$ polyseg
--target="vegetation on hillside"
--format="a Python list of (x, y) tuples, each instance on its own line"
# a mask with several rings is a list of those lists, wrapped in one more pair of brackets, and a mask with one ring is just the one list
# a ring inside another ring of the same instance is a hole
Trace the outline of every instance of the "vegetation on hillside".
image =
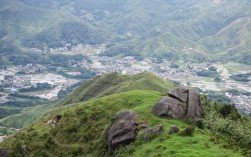
[[(198, 124), (194, 131), (190, 132), (187, 127), (193, 125), (179, 120), (160, 118), (151, 113), (151, 109), (161, 96), (161, 93), (152, 91), (142, 91), (136, 90), (92, 100), (82, 103), (58, 107), (48, 113), (40, 120), (18, 133), (1, 144), (1, 147), (11, 148), (14, 149), (13, 155), (17, 156), (20, 152), (21, 145), (25, 145), (28, 151), (27, 156), (83, 156), (112, 156), (107, 153), (106, 142), (106, 130), (112, 123), (119, 112), (129, 109), (135, 111), (138, 115), (137, 121), (147, 123), (151, 128), (161, 123), (164, 125), (164, 131), (157, 135), (152, 137), (148, 140), (144, 140), (143, 136), (143, 132), (138, 134), (138, 139), (134, 142), (127, 146), (122, 146), (115, 152), (114, 156), (141, 156), (145, 154), (149, 156), (235, 156), (250, 155), (249, 149), (250, 147), (250, 133), (248, 129), (250, 120), (239, 115), (235, 108), (231, 106), (227, 107), (217, 103), (212, 103), (203, 97), (202, 100), (206, 114), (204, 120)], [(183, 130), (181, 134), (168, 135), (168, 132), (171, 125), (176, 125)], [(54, 128), (48, 121), (57, 115), (63, 116)], [(218, 108), (213, 108), (215, 104)], [(229, 135), (232, 135), (229, 140)], [(184, 134), (190, 136), (183, 136)]]
[[(11, 1), (1, 0), (0, 15), (1, 24), (0, 31), (0, 35), (1, 53), (17, 53), (19, 47), (34, 47), (46, 50), (51, 47), (59, 47), (63, 46), (67, 43), (76, 44), (80, 43), (91, 44), (110, 43), (105, 55), (109, 56), (124, 55), (131, 55), (139, 58), (146, 57), (152, 57), (163, 58), (171, 60), (176, 60), (180, 59), (192, 61), (232, 61), (250, 64), (250, 35), (250, 1), (246, 0), (240, 1), (228, 1), (217, 5), (214, 1), (198, 1), (172, 0), (168, 1), (162, 0), (146, 2), (142, 0), (130, 1), (129, 0), (121, 1), (79, 0), (72, 2), (68, 0), (56, 1), (51, 0), (38, 2), (27, 0), (21, 2), (16, 0)], [(0, 60), (6, 63), (6, 58), (1, 56)], [(211, 10), (215, 10), (212, 14)]]
[(165, 81), (157, 77), (150, 73), (144, 72), (146, 73), (142, 73), (135, 75), (121, 75), (117, 73), (106, 74), (104, 75), (95, 77), (95, 78), (84, 83), (78, 88), (76, 89), (60, 103), (57, 105), (66, 105), (80, 102), (109, 95), (133, 90), (149, 90), (162, 92), (166, 92), (166, 89), (168, 89), (175, 86), (173, 84), (167, 81)]

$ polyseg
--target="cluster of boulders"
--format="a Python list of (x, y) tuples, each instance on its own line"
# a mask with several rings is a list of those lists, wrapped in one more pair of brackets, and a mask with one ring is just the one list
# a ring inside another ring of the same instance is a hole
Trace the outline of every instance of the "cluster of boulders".
[(194, 89), (196, 88), (184, 87), (179, 87), (173, 89), (167, 93), (168, 95), (169, 96), (162, 97), (153, 108), (152, 110), (156, 115), (165, 117), (170, 118), (182, 119), (191, 121), (195, 122), (199, 120), (202, 116), (203, 115), (203, 111), (201, 103), (199, 97), (199, 93)]
[[(199, 94), (194, 88), (184, 87), (179, 87), (173, 89), (166, 94), (169, 96), (162, 97), (154, 106), (152, 110), (153, 113), (159, 116), (184, 120), (188, 120), (194, 122), (196, 122), (202, 118), (203, 112), (202, 106), (199, 98)], [(132, 111), (128, 111), (124, 112), (121, 112), (116, 120), (109, 129), (107, 134), (108, 134), (107, 142), (108, 148), (109, 153), (112, 153), (115, 149), (121, 145), (128, 144), (136, 139), (138, 133), (141, 129), (145, 129), (144, 132), (144, 140), (148, 140), (150, 136), (160, 133), (163, 129), (163, 124), (160, 124), (153, 128), (149, 128), (146, 124), (139, 124), (136, 122), (137, 114)], [(179, 128), (174, 125), (170, 127), (169, 134), (174, 134), (179, 132)]]

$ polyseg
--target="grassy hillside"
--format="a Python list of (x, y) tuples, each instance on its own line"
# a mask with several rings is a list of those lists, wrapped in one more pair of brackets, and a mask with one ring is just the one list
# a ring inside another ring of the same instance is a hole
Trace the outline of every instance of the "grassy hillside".
[[(143, 138), (140, 132), (136, 141), (127, 146), (122, 147), (115, 152), (114, 156), (140, 156), (144, 155), (151, 156), (177, 156), (181, 157), (194, 156), (212, 156), (216, 157), (225, 156), (233, 157), (242, 156), (240, 153), (240, 146), (230, 143), (235, 146), (235, 149), (229, 149), (230, 147), (226, 140), (219, 138), (215, 139), (215, 137), (210, 130), (196, 128), (194, 135), (192, 136), (168, 135), (170, 125), (176, 125), (183, 130), (191, 124), (189, 124), (181, 121), (156, 117), (151, 111), (152, 106), (156, 103), (161, 96), (161, 93), (152, 91), (143, 91), (137, 90), (113, 95), (73, 105), (60, 107), (48, 113), (38, 122), (23, 130), (7, 140), (0, 145), (2, 147), (14, 149), (13, 156), (18, 156), (21, 145), (25, 144), (28, 151), (26, 156), (113, 156), (108, 154), (105, 146), (106, 130), (112, 123), (119, 112), (129, 109), (135, 111), (138, 115), (137, 122), (146, 122), (152, 127), (153, 127), (161, 123), (164, 125), (164, 131), (157, 135), (146, 141)], [(56, 115), (62, 115), (61, 120), (56, 124), (55, 128), (51, 127), (47, 122)], [(219, 122), (225, 119), (232, 125), (232, 121), (227, 116), (224, 118), (220, 116), (213, 123)], [(205, 103), (210, 107), (210, 103)], [(206, 118), (206, 120), (210, 120), (210, 118)], [(244, 123), (244, 118), (241, 123)], [(221, 135), (218, 131), (219, 137)]]
[(91, 80), (86, 82), (76, 89), (59, 104), (60, 105), (66, 105), (79, 102), (101, 97), (122, 92), (134, 90), (149, 90), (162, 92), (166, 92), (166, 89), (168, 89), (175, 86), (171, 83), (163, 80), (150, 73), (144, 72), (146, 73), (142, 73), (135, 75), (122, 75), (115, 73), (99, 76)]
[[(16, 110), (20, 111), (18, 113), (14, 113), (12, 112), (11, 114), (0, 119), (0, 124), (4, 126), (18, 128), (22, 128), (26, 126), (31, 124), (33, 122), (39, 117), (49, 110), (49, 109), (53, 107), (53, 105), (51, 104), (42, 104), (44, 105), (39, 105), (31, 107), (21, 108), (15, 108), (12, 110)], [(5, 113), (8, 111), (4, 110)]]
[[(71, 94), (66, 97), (60, 102), (42, 102), (38, 100), (33, 102), (33, 106), (23, 106), (12, 104), (8, 104), (4, 105), (0, 108), (0, 112), (2, 117), (0, 117), (0, 124), (5, 126), (17, 128), (22, 128), (30, 124), (47, 111), (54, 107), (56, 103), (59, 106), (68, 105), (74, 103), (82, 102), (87, 100), (101, 97), (109, 95), (138, 89), (143, 90), (149, 90), (162, 92), (165, 93), (167, 88), (175, 87), (171, 82), (165, 81), (149, 73), (143, 73), (136, 75), (121, 75), (115, 73), (111, 74), (107, 74), (102, 76), (99, 76), (86, 82), (79, 87), (74, 90)], [(28, 99), (18, 99), (20, 102), (20, 104), (27, 104), (31, 102), (28, 102), (33, 100)]]
[(16, 94), (10, 94), (9, 97), (10, 101), (1, 104), (0, 111), (0, 126), (5, 126), (17, 128), (21, 128), (30, 123), (44, 112), (48, 110), (48, 109), (51, 104), (45, 99), (39, 98), (37, 97), (27, 96)]

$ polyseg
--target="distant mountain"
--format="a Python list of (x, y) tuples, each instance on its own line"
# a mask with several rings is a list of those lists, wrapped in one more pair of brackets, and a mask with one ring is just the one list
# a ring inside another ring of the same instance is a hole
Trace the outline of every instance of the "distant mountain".
[[(147, 56), (165, 58), (182, 58), (180, 59), (188, 58), (198, 60), (218, 60), (223, 61), (222, 54), (230, 56), (234, 54), (235, 55), (224, 60), (227, 61), (237, 61), (250, 64), (250, 48), (248, 43), (250, 43), (250, 25), (251, 5), (250, 1), (222, 1), (222, 3), (215, 1), (182, 1), (168, 2), (164, 1), (152, 2), (139, 2), (140, 0), (133, 2), (129, 2), (125, 5), (126, 15), (122, 10), (119, 14), (118, 18), (115, 17), (109, 20), (109, 22), (113, 21), (111, 26), (118, 29), (118, 33), (126, 35), (132, 38), (131, 42), (127, 43), (120, 48), (133, 45), (133, 49), (131, 54), (140, 54), (143, 56)], [(117, 45), (107, 50), (112, 52), (120, 50)], [(130, 6), (129, 4), (133, 5), (135, 3), (134, 7)]]
[[(98, 0), (78, 0), (74, 1), (64, 0), (60, 1), (46, 0), (39, 1), (29, 0), (18, 1), (14, 0), (9, 1), (5, 0), (1, 0), (0, 15), (1, 22), (0, 33), (1, 43), (4, 51), (10, 47), (21, 46), (45, 48), (50, 47), (58, 47), (68, 43), (76, 44), (81, 43), (97, 44), (104, 42), (109, 43), (106, 55), (112, 56), (119, 55), (129, 55), (145, 57), (157, 57), (167, 59), (185, 59), (197, 61), (209, 60), (210, 61), (235, 61), (247, 64), (251, 64), (250, 47), (250, 32), (251, 2), (248, 0), (237, 1), (233, 0), (194, 0), (190, 1), (180, 0), (160, 0), (154, 1), (134, 0), (123, 0), (119, 1), (113, 0), (104, 1)], [(231, 56), (223, 59), (224, 55)]]
[(9, 1), (5, 0), (1, 0), (0, 17), (1, 25), (0, 30), (1, 34), (0, 36), (2, 42), (12, 42), (16, 45), (20, 47), (33, 47), (38, 48), (55, 47), (59, 47), (63, 46), (67, 43), (75, 44), (80, 43), (95, 44), (103, 42), (105, 33), (102, 33), (102, 31), (91, 24), (87, 23), (75, 16), (67, 12), (55, 9), (49, 9), (26, 5), (22, 2), (13, 0)]

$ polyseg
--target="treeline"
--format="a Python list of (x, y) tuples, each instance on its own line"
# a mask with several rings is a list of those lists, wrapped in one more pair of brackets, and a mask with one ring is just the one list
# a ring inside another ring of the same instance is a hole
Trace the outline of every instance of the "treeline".
[(8, 95), (8, 99), (11, 101), (6, 102), (1, 104), (2, 107), (8, 107), (20, 109), (26, 107), (34, 106), (42, 104), (48, 103), (48, 100), (46, 99), (34, 96), (24, 95), (16, 93), (12, 93)]
[(4, 127), (2, 128), (0, 128), (0, 136), (9, 135), (15, 133), (16, 131), (12, 129), (8, 129)]
[(31, 53), (14, 54), (7, 54), (5, 57), (11, 64), (16, 65), (27, 65), (28, 63), (33, 64), (40, 64), (45, 65), (60, 66), (66, 68), (70, 67), (75, 64), (76, 64), (86, 58), (85, 56), (78, 54), (79, 55), (74, 55), (50, 54), (43, 54), (43, 55), (35, 53), (29, 52)]
[(30, 86), (32, 87), (26, 88), (19, 89), (19, 92), (30, 92), (42, 90), (52, 89), (54, 87), (52, 85), (46, 82), (44, 83), (36, 83), (35, 87), (34, 85)]
[(59, 74), (64, 76), (68, 78), (82, 79), (83, 80), (89, 79), (95, 76), (96, 74), (95, 72), (88, 70), (85, 68), (78, 68), (76, 69), (78, 73), (79, 72), (81, 73), (77, 75), (72, 76), (74, 75), (67, 74), (65, 71), (60, 71), (58, 72)]
[(0, 119), (8, 116), (11, 115), (20, 113), (21, 109), (17, 108), (12, 108), (4, 107), (0, 107)]
[(235, 89), (230, 89), (232, 90), (226, 90), (226, 92), (228, 92), (234, 95), (238, 95), (236, 96), (241, 95), (251, 96), (251, 92), (244, 91), (240, 91)]
[(219, 77), (219, 75), (216, 68), (214, 67), (210, 67), (208, 70), (204, 69), (200, 71), (199, 70), (196, 74), (199, 76), (208, 77), (215, 77), (215, 78)]
[(251, 81), (250, 79), (251, 75), (251, 73), (248, 73), (244, 74), (240, 74), (232, 75), (229, 77), (236, 81), (243, 82), (247, 82)]
[(19, 98), (32, 99), (36, 100), (41, 99), (39, 100), (47, 101), (47, 99), (41, 98), (37, 96), (33, 96), (20, 94), (16, 93), (10, 93), (9, 96)]
[(64, 97), (73, 91), (73, 89), (81, 85), (82, 84), (81, 80), (80, 82), (76, 83), (71, 86), (66, 88), (67, 89), (62, 89), (58, 92), (57, 96), (58, 94), (58, 98), (63, 98)]

